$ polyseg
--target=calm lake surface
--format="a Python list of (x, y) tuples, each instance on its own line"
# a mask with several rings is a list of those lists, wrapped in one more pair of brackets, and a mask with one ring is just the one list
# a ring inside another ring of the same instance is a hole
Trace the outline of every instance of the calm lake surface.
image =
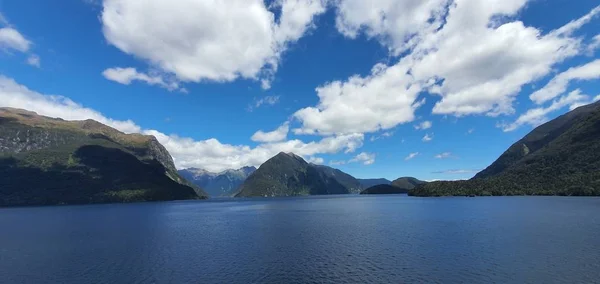
[(397, 283), (403, 282), (474, 283), (506, 282), (565, 283), (591, 283), (600, 281), (600, 198), (540, 197), (421, 198), (399, 196), (344, 196), (262, 199), (228, 199), (224, 200), (0, 209), (0, 282), (5, 283)]

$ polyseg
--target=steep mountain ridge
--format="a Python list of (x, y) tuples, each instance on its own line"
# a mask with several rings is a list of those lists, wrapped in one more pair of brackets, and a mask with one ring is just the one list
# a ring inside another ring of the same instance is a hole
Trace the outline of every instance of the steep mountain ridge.
[(152, 136), (136, 134), (127, 134), (92, 120), (70, 121), (42, 116), (30, 111), (10, 108), (0, 108), (0, 206), (86, 203), (186, 199), (203, 197), (207, 195), (199, 188), (191, 185), (176, 172), (172, 158), (164, 147)]
[(351, 189), (343, 184), (349, 181), (349, 185), (354, 183), (350, 180), (343, 180), (344, 178), (348, 178), (345, 173), (336, 171), (335, 169), (326, 168), (307, 163), (303, 158), (292, 153), (287, 153), (281, 152), (264, 163), (244, 181), (235, 197), (279, 196), (313, 195), (334, 194), (345, 194), (350, 193)]
[(426, 196), (455, 195), (600, 195), (600, 101), (576, 109), (536, 128), (523, 138), (515, 143), (487, 168), (470, 180), (450, 182), (435, 182), (419, 186), (408, 194)]

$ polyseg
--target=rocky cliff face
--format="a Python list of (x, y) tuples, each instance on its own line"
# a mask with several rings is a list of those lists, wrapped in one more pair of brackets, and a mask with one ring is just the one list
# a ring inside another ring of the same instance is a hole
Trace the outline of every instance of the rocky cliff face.
[(163, 145), (159, 143), (159, 142), (154, 136), (150, 136), (148, 143), (147, 142), (148, 155), (162, 164), (168, 170), (173, 172), (177, 172), (174, 162), (171, 156)]

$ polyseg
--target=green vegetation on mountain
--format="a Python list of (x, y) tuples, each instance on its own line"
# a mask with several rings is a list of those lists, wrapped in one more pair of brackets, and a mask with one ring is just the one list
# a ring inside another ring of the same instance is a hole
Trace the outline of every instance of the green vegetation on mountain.
[(394, 187), (400, 188), (407, 191), (414, 189), (416, 186), (427, 183), (424, 181), (422, 181), (413, 177), (402, 177), (392, 181), (391, 185), (396, 186)]
[(412, 177), (402, 177), (395, 180), (389, 184), (381, 184), (375, 185), (366, 189), (361, 192), (361, 194), (406, 194), (417, 186), (426, 182), (417, 179)]
[(497, 159), (494, 163), (470, 180), (464, 181), (454, 181), (434, 182), (419, 186), (408, 193), (417, 196), (478, 195), (600, 195), (600, 101), (576, 109), (536, 128), (522, 139), (515, 143)]
[(68, 121), (41, 116), (29, 111), (7, 108), (0, 108), (0, 206), (69, 204), (171, 200), (203, 198), (207, 196), (201, 189), (190, 184), (177, 173), (172, 158), (166, 150), (154, 137), (137, 134), (125, 134), (93, 120), (77, 121)]
[[(313, 165), (308, 163), (300, 157), (292, 153), (284, 153), (282, 152), (262, 164), (255, 172), (250, 175), (240, 187), (236, 197), (281, 196), (315, 195), (334, 194), (346, 194), (351, 191), (348, 185), (344, 185), (348, 180), (340, 182), (338, 179), (341, 172), (332, 171), (327, 167)], [(340, 175), (344, 178), (348, 177)]]
[(360, 194), (404, 194), (408, 193), (408, 190), (404, 188), (397, 187), (392, 185), (384, 184), (380, 184), (368, 188), (362, 191)]
[(334, 179), (348, 189), (349, 193), (353, 193), (356, 194), (361, 192), (362, 188), (359, 180), (348, 174), (338, 169), (337, 169), (322, 165), (312, 165), (315, 167), (326, 176)]
[(374, 186), (383, 184), (387, 185), (391, 185), (392, 182), (389, 180), (382, 178), (378, 178), (376, 179), (358, 179), (359, 182), (363, 190)]

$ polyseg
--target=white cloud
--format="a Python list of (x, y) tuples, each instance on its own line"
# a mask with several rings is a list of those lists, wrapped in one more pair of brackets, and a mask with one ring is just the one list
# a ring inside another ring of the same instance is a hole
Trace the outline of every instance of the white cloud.
[(309, 107), (298, 110), (294, 115), (302, 123), (302, 127), (294, 130), (296, 134), (321, 134), (326, 135), (336, 133), (375, 132), (379, 130), (392, 128), (399, 124), (414, 121), (414, 110), (421, 106), (422, 102), (414, 102), (422, 88), (417, 84), (411, 84), (414, 80), (408, 72), (408, 64), (399, 64), (389, 67), (379, 63), (372, 70), (371, 75), (364, 77), (355, 75), (344, 82), (338, 80), (315, 89), (320, 100), (316, 107)]
[(437, 159), (446, 159), (454, 157), (451, 152), (444, 152), (439, 154), (438, 154), (434, 156)]
[(353, 158), (348, 161), (348, 163), (352, 163), (357, 162), (361, 163), (365, 165), (370, 165), (374, 163), (376, 155), (373, 153), (361, 152), (361, 153), (357, 155)]
[(591, 102), (589, 96), (582, 95), (580, 90), (578, 89), (573, 91), (557, 100), (553, 101), (551, 105), (545, 108), (541, 107), (529, 109), (528, 111), (518, 117), (516, 121), (510, 124), (499, 124), (498, 126), (502, 128), (506, 132), (515, 130), (521, 126), (527, 124), (534, 127), (539, 125), (548, 121), (547, 114), (561, 109), (567, 106), (580, 106)]
[(286, 49), (288, 45), (302, 37), (312, 25), (313, 17), (326, 11), (324, 0), (276, 0), (270, 9), (278, 9), (280, 13), (279, 22), (262, 0), (226, 0), (208, 1), (186, 0), (173, 1), (153, 0), (104, 0), (101, 18), (103, 25), (103, 33), (108, 42), (124, 52), (144, 60), (168, 73), (173, 73), (179, 80), (198, 82), (203, 80), (224, 81), (232, 81), (239, 77), (257, 79), (263, 75), (267, 77), (262, 83), (262, 87), (269, 87), (271, 75), (276, 71), (280, 56)]
[(407, 157), (406, 156), (404, 160), (407, 161), (412, 159), (418, 156), (419, 154), (419, 152), (412, 152), (414, 153), (410, 153)]
[(146, 83), (150, 85), (157, 85), (170, 91), (177, 90), (186, 93), (187, 90), (179, 87), (179, 83), (173, 80), (168, 80), (163, 77), (163, 75), (157, 73), (155, 74), (146, 74), (138, 71), (134, 68), (130, 67), (126, 68), (116, 67), (114, 68), (109, 68), (103, 71), (102, 75), (107, 79), (121, 84), (128, 85), (135, 81), (141, 81)]
[(430, 133), (426, 133), (424, 137), (422, 139), (423, 142), (427, 142), (432, 141), (434, 137), (433, 133), (429, 134)]
[(331, 154), (340, 152), (351, 153), (363, 146), (364, 134), (351, 134), (328, 137), (317, 141), (305, 142), (296, 139), (274, 143), (261, 144), (253, 148), (245, 145), (236, 145), (224, 144), (215, 139), (209, 139), (200, 141), (175, 135), (168, 135), (155, 130), (145, 130), (130, 120), (117, 120), (109, 118), (92, 109), (84, 107), (65, 97), (45, 95), (32, 91), (9, 78), (0, 75), (0, 107), (12, 107), (30, 110), (49, 117), (58, 117), (68, 120), (76, 120), (93, 119), (127, 133), (140, 133), (154, 136), (163, 144), (173, 157), (177, 168), (199, 167), (214, 172), (219, 172), (226, 169), (234, 169), (246, 166), (258, 166), (268, 159), (280, 152), (292, 152), (305, 157), (321, 154)]
[(266, 96), (259, 99), (255, 98), (253, 102), (252, 103), (248, 105), (247, 110), (251, 112), (260, 107), (264, 105), (268, 105), (271, 106), (276, 104), (279, 103), (280, 97), (281, 96)]
[(26, 62), (30, 65), (36, 67), (40, 68), (41, 66), (41, 61), (39, 56), (34, 54), (33, 54), (28, 57)]
[(600, 47), (600, 33), (593, 38), (591, 43), (588, 46), (588, 53), (591, 55), (593, 55), (594, 51)]
[(525, 5), (528, 0), (463, 0), (447, 5), (449, 1), (424, 1), (410, 0), (404, 1), (382, 0), (370, 1), (341, 0), (333, 2), (337, 7), (336, 28), (346, 36), (354, 38), (362, 33), (379, 40), (391, 50), (392, 55), (405, 55), (392, 65), (376, 64), (368, 76), (355, 75), (344, 81), (340, 80), (327, 83), (315, 89), (320, 100), (316, 106), (300, 109), (293, 115), (303, 124), (293, 132), (299, 134), (368, 133), (390, 128), (415, 120), (414, 111), (424, 103), (416, 100), (423, 90), (440, 96), (441, 100), (434, 105), (433, 113), (460, 116), (478, 114), (493, 116), (514, 113), (513, 102), (522, 87), (549, 74), (556, 65), (566, 59), (581, 53), (582, 38), (572, 36), (573, 32), (591, 20), (597, 13), (597, 9), (557, 30), (544, 34), (536, 28), (527, 26), (514, 18)]
[(59, 117), (68, 120), (78, 120), (93, 119), (127, 133), (141, 132), (141, 128), (130, 120), (120, 121), (107, 118), (100, 113), (92, 109), (83, 106), (65, 97), (54, 95), (44, 95), (33, 91), (24, 86), (20, 85), (12, 79), (4, 76), (0, 75), (0, 107), (7, 107), (20, 108), (36, 112), (41, 115), (52, 117)]
[(371, 136), (370, 141), (373, 142), (377, 140), (391, 137), (395, 134), (394, 133), (393, 131), (386, 131), (388, 132), (384, 132), (380, 135)]
[(200, 141), (196, 141), (190, 138), (184, 138), (173, 135), (166, 135), (156, 131), (145, 131), (145, 134), (154, 135), (167, 149), (173, 157), (176, 165), (179, 168), (199, 167), (211, 171), (221, 171), (225, 169), (238, 168), (245, 166), (258, 166), (275, 155), (280, 152), (292, 152), (301, 156), (306, 157), (322, 154), (343, 152), (348, 153), (353, 152), (358, 148), (362, 146), (364, 136), (360, 134), (354, 134), (324, 138), (320, 140), (306, 143), (300, 140), (291, 140), (274, 143), (268, 143), (259, 145), (253, 148), (243, 145), (235, 145), (223, 144), (215, 139), (211, 139)]
[(0, 28), (0, 49), (11, 50), (15, 50), (21, 52), (26, 52), (30, 50), (31, 42), (24, 37), (21, 33), (15, 29), (10, 27)]
[(423, 121), (423, 122), (414, 126), (415, 129), (420, 130), (424, 130), (428, 129), (432, 127), (432, 122), (430, 121)]
[(502, 23), (494, 23), (493, 19), (499, 15), (514, 16), (524, 5), (526, 0), (516, 0), (472, 1), (460, 1), (451, 8), (444, 28), (429, 37), (414, 52), (426, 54), (418, 57), (413, 69), (415, 76), (420, 79), (435, 78), (444, 78), (443, 82), (433, 86), (432, 91), (440, 94), (443, 99), (434, 105), (433, 114), (452, 114), (458, 116), (473, 114), (484, 114), (492, 116), (514, 113), (512, 102), (523, 86), (544, 76), (550, 72), (555, 64), (579, 53), (580, 39), (568, 37), (565, 31), (560, 32), (556, 31), (543, 35), (538, 29), (525, 26), (523, 22), (517, 21)]
[(427, 33), (432, 32), (441, 26), (448, 0), (407, 0), (403, 1), (389, 0), (373, 0), (369, 1), (359, 0), (339, 0), (337, 4), (336, 26), (339, 32), (350, 38), (356, 38), (362, 31), (369, 37), (378, 39), (396, 55), (410, 47), (416, 41)]
[(475, 129), (473, 128), (472, 128), (468, 130), (467, 133), (467, 134), (471, 134), (474, 133)]
[(307, 161), (310, 163), (318, 165), (320, 165), (324, 164), (324, 159), (320, 157), (316, 157), (313, 156), (309, 157)]
[(276, 129), (270, 132), (264, 132), (261, 130), (258, 131), (252, 135), (251, 140), (257, 142), (278, 142), (286, 139), (289, 129), (289, 123), (287, 122), (280, 126)]
[(565, 71), (553, 77), (547, 85), (531, 94), (530, 99), (536, 103), (541, 104), (561, 95), (566, 91), (568, 86), (571, 81), (580, 80), (591, 80), (600, 78), (600, 58), (580, 66), (572, 67)]
[(346, 161), (342, 160), (331, 160), (329, 163), (329, 165), (333, 166), (337, 166), (346, 164)]
[(595, 96), (595, 97), (588, 100), (578, 101), (580, 102), (575, 102), (569, 105), (569, 110), (571, 111), (579, 107), (587, 105), (595, 102), (600, 101), (600, 95)]

